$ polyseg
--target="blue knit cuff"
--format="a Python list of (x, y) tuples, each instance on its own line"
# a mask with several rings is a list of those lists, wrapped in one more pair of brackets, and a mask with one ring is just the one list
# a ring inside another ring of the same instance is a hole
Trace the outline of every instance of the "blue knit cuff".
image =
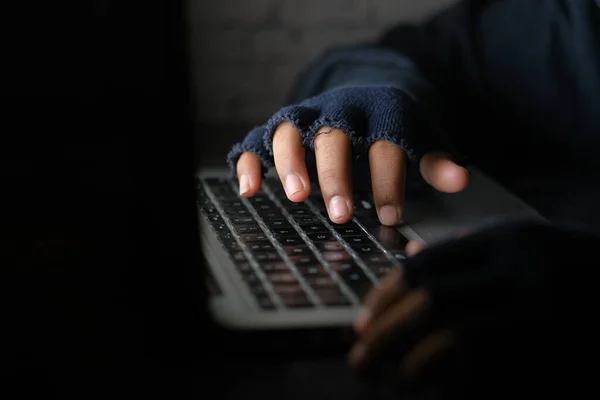
[(345, 132), (349, 137), (353, 145), (353, 153), (357, 158), (367, 153), (369, 147), (374, 141), (385, 140), (400, 146), (406, 153), (411, 163), (417, 162), (421, 156), (432, 150), (451, 150), (443, 136), (423, 115), (423, 111), (418, 109), (413, 99), (401, 90), (390, 86), (365, 86), (335, 89), (306, 100), (299, 104), (283, 107), (264, 126), (253, 129), (242, 143), (234, 146), (228, 157), (228, 161), (233, 171), (241, 153), (245, 151), (253, 152), (261, 158), (263, 165), (263, 172), (273, 165), (273, 136), (278, 126), (283, 122), (290, 122), (301, 134), (304, 146), (312, 150), (316, 133), (323, 127), (336, 128)]
[(227, 156), (227, 162), (232, 173), (236, 176), (236, 165), (243, 152), (251, 152), (255, 154), (260, 158), (262, 165), (262, 174), (264, 175), (268, 170), (268, 169), (274, 165), (273, 158), (264, 146), (264, 138), (267, 133), (266, 127), (256, 127), (251, 130), (243, 141), (234, 145)]

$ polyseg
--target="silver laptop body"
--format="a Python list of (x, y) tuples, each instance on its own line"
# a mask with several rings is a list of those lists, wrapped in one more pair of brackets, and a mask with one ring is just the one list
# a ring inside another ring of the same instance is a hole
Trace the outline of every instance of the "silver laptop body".
[(404, 209), (404, 223), (397, 228), (379, 227), (373, 220), (375, 216), (373, 206), (367, 198), (355, 200), (357, 209), (353, 222), (340, 227), (329, 221), (317, 193), (304, 203), (292, 203), (285, 199), (281, 186), (273, 176), (263, 182), (262, 190), (257, 199), (245, 199), (237, 196), (237, 184), (227, 169), (206, 169), (198, 174), (200, 228), (203, 251), (214, 289), (210, 304), (215, 319), (227, 328), (249, 330), (350, 326), (365, 292), (392, 268), (399, 267), (405, 255), (402, 249), (407, 239), (431, 243), (471, 231), (486, 224), (513, 219), (543, 219), (536, 211), (476, 169), (470, 168), (471, 182), (466, 191), (456, 194), (442, 194), (431, 189), (412, 194), (408, 189)]

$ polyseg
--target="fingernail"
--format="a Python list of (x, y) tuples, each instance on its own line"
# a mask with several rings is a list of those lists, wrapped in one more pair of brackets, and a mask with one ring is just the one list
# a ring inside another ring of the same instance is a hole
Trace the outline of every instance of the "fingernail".
[(296, 174), (292, 173), (291, 173), (287, 175), (285, 183), (286, 185), (286, 190), (288, 197), (293, 195), (294, 194), (303, 190), (304, 190), (304, 186), (301, 180)]
[(379, 215), (380, 222), (384, 225), (392, 226), (399, 224), (399, 215), (398, 211), (396, 207), (391, 205), (385, 205), (380, 208)]
[(348, 204), (346, 203), (345, 199), (340, 196), (334, 196), (330, 201), (330, 205), (329, 209), (330, 215), (332, 219), (338, 219), (348, 214), (349, 210)]
[(361, 343), (358, 343), (354, 345), (350, 351), (348, 356), (348, 360), (353, 364), (357, 364), (361, 363), (364, 359), (366, 351), (366, 347)]
[(249, 179), (247, 175), (242, 175), (239, 179), (239, 189), (240, 195), (242, 195), (250, 190), (250, 184)]
[(371, 318), (371, 312), (367, 309), (362, 308), (358, 313), (353, 325), (354, 327), (355, 332), (360, 333), (362, 333), (370, 322)]

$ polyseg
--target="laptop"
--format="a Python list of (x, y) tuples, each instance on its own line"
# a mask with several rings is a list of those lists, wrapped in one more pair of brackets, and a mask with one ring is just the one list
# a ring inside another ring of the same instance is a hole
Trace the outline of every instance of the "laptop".
[(250, 199), (238, 196), (238, 183), (227, 169), (203, 169), (197, 175), (197, 204), (199, 212), (202, 248), (209, 276), (210, 298), (209, 307), (216, 322), (232, 330), (258, 330), (318, 328), (341, 328), (350, 326), (367, 292), (393, 268), (400, 268), (406, 256), (405, 247), (410, 239), (430, 244), (456, 236), (494, 222), (512, 219), (543, 219), (535, 210), (477, 169), (470, 167), (471, 183), (465, 191), (457, 194), (445, 194), (437, 192), (418, 179), (410, 179), (404, 206), (404, 219), (401, 225), (394, 227), (381, 226), (369, 190), (358, 190), (354, 193), (355, 207), (353, 220), (344, 224), (335, 224), (329, 219), (317, 183), (306, 202), (295, 203), (288, 200), (276, 174), (272, 170), (266, 177), (258, 194)]

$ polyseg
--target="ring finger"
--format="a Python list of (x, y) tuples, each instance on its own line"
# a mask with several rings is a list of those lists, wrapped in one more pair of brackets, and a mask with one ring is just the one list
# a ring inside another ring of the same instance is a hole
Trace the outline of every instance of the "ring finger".
[(353, 204), (351, 178), (351, 156), (352, 146), (349, 138), (344, 132), (339, 129), (333, 129), (326, 127), (322, 127), (319, 132), (315, 140), (315, 153), (318, 177), (321, 190), (328, 212), (330, 219), (336, 223), (345, 223), (351, 219), (353, 210)]

